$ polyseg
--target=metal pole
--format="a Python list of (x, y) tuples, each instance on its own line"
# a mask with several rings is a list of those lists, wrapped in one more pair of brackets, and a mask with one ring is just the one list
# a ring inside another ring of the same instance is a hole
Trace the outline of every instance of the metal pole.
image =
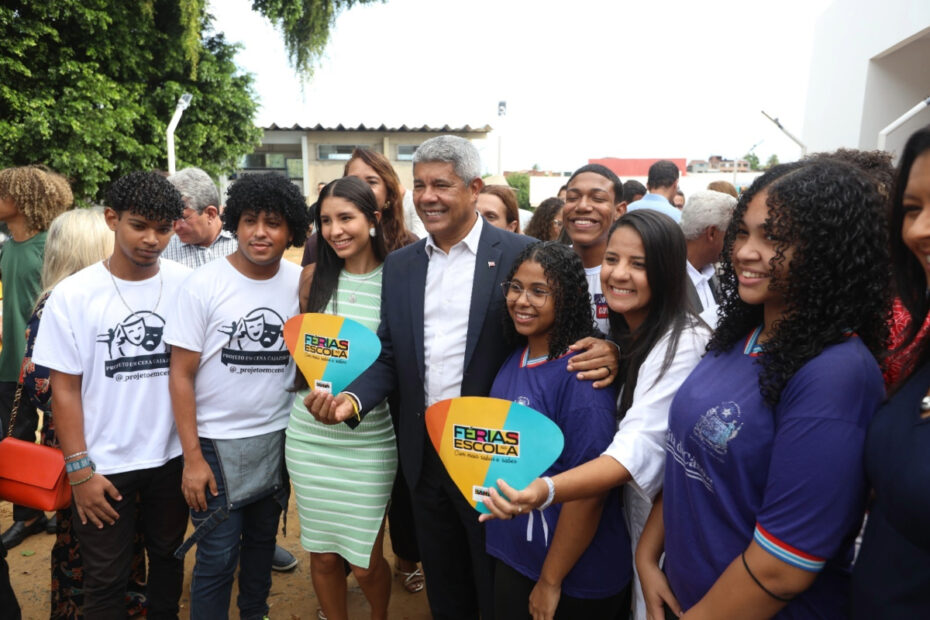
[(886, 151), (886, 144), (887, 136), (898, 128), (903, 124), (922, 110), (930, 105), (930, 96), (928, 98), (920, 102), (900, 117), (891, 123), (879, 132), (877, 146), (878, 150)]
[(168, 125), (166, 133), (168, 168), (169, 175), (173, 175), (176, 171), (175, 160), (174, 132), (184, 111), (189, 105), (193, 95), (185, 92), (178, 100), (174, 113)]
[(779, 121), (777, 118), (774, 118), (769, 115), (763, 110), (761, 112), (764, 116), (775, 124), (782, 132), (799, 146), (800, 146), (801, 150), (802, 157), (806, 156), (807, 152), (807, 146), (785, 129), (783, 125)]

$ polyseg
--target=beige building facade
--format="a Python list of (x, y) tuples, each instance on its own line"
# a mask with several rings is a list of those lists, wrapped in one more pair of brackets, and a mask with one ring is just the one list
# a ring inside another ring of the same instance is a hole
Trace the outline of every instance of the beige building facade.
[(251, 154), (244, 157), (236, 174), (274, 173), (285, 176), (299, 186), (308, 200), (316, 200), (317, 186), (343, 176), (343, 169), (354, 148), (361, 147), (386, 155), (398, 174), (403, 185), (412, 189), (412, 158), (417, 146), (429, 138), (441, 135), (456, 135), (472, 141), (485, 140), (491, 130), (491, 126), (433, 127), (388, 127), (383, 125), (375, 127), (358, 126), (349, 127), (298, 126), (282, 128), (274, 124), (265, 128), (261, 145)]

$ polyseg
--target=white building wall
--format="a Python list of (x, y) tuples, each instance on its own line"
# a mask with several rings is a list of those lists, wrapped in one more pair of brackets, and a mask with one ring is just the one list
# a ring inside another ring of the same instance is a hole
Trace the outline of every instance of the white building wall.
[[(816, 29), (810, 71), (810, 80), (802, 140), (807, 144), (809, 152), (832, 150), (841, 147), (876, 149), (878, 131), (930, 94), (930, 8), (929, 0), (837, 0), (821, 15)], [(912, 128), (930, 123), (930, 113), (925, 111), (892, 135), (888, 143), (889, 150), (898, 150)]]

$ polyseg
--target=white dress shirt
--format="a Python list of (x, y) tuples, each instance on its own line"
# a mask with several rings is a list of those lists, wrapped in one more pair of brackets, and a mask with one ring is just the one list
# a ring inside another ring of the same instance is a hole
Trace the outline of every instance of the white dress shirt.
[[(710, 333), (704, 326), (682, 330), (672, 362), (661, 378), (656, 381), (664, 361), (671, 331), (659, 339), (640, 366), (632, 404), (620, 422), (614, 439), (603, 455), (612, 457), (631, 473), (632, 481), (623, 486), (623, 509), (634, 551), (652, 507), (652, 501), (662, 488), (666, 455), (665, 447), (669, 407), (679, 387), (703, 356)], [(634, 619), (640, 620), (646, 617), (638, 576), (634, 571)]]
[(716, 328), (717, 316), (717, 305), (710, 282), (715, 273), (715, 268), (713, 263), (704, 266), (699, 272), (690, 262), (686, 260), (687, 272), (696, 290), (704, 310), (699, 314), (712, 328)]
[(426, 380), (425, 390), (427, 407), (441, 400), (461, 396), (461, 389), (469, 319), (477, 252), (483, 224), (482, 218), (478, 216), (471, 230), (465, 238), (450, 248), (448, 254), (436, 245), (432, 235), (427, 236), (426, 251), (429, 261), (426, 278), (424, 301), (424, 356)]

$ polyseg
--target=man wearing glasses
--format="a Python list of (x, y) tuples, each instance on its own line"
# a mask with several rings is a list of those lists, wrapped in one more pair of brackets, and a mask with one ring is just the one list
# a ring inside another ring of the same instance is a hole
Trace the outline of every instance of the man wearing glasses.
[(175, 232), (162, 256), (183, 264), (191, 268), (196, 268), (219, 258), (225, 257), (237, 251), (238, 244), (233, 234), (223, 229), (222, 222), (219, 211), (220, 200), (216, 185), (207, 173), (200, 168), (190, 167), (181, 170), (168, 178), (169, 182), (181, 193), (185, 206), (182, 218), (175, 222), (174, 227)]

